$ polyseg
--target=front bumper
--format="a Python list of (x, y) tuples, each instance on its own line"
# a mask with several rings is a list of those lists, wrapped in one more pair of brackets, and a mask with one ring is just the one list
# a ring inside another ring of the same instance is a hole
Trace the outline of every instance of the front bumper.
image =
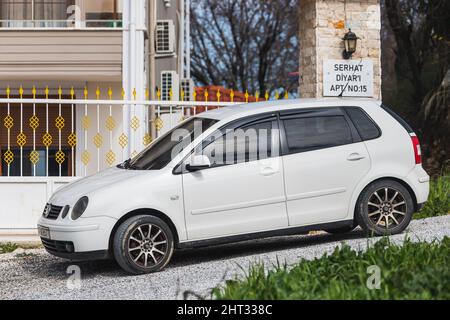
[(110, 254), (109, 250), (98, 251), (86, 252), (74, 252), (74, 245), (72, 242), (52, 240), (44, 238), (40, 238), (47, 252), (55, 256), (65, 259), (75, 261), (84, 261), (101, 260), (105, 260), (110, 258)]
[(73, 260), (85, 260), (104, 259), (108, 258), (110, 235), (117, 221), (118, 220), (108, 217), (82, 218), (76, 221), (72, 221), (68, 219), (49, 220), (42, 217), (38, 223), (38, 227), (48, 228), (50, 232), (49, 236), (41, 237), (42, 242), (47, 251), (53, 255), (63, 258)]

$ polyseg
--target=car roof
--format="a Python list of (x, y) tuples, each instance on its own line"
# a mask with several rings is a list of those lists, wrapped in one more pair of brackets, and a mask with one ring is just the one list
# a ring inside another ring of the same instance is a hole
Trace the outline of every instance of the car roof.
[(243, 117), (255, 115), (269, 112), (311, 108), (355, 106), (362, 107), (379, 106), (381, 105), (381, 101), (375, 99), (363, 98), (319, 98), (315, 99), (297, 99), (287, 100), (267, 101), (255, 103), (242, 104), (238, 104), (208, 111), (197, 116), (199, 117), (212, 119), (220, 121), (237, 119)]

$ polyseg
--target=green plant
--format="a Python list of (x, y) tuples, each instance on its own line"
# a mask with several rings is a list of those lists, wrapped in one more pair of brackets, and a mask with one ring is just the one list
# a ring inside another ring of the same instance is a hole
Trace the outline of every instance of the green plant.
[(18, 247), (19, 246), (13, 243), (7, 243), (1, 244), (0, 242), (0, 254), (10, 253), (15, 251)]
[[(446, 238), (440, 243), (413, 243), (407, 240), (402, 247), (391, 244), (388, 239), (383, 239), (365, 251), (356, 251), (345, 245), (335, 250), (333, 254), (310, 261), (303, 260), (292, 268), (279, 265), (268, 271), (262, 264), (252, 266), (244, 278), (226, 282), (225, 286), (214, 289), (212, 294), (214, 299), (225, 300), (229, 299), (264, 300), (285, 300), (298, 299), (302, 300), (319, 299), (331, 300), (340, 299), (361, 299), (365, 300), (382, 299), (450, 299), (450, 291), (450, 238)], [(371, 274), (368, 271), (371, 266), (379, 266), (381, 273), (381, 284), (379, 290), (368, 289), (367, 282)]]
[(421, 212), (414, 216), (415, 219), (421, 219), (431, 217), (446, 215), (450, 214), (450, 171), (447, 170), (447, 172), (433, 180), (430, 185), (430, 193), (428, 201), (425, 205)]

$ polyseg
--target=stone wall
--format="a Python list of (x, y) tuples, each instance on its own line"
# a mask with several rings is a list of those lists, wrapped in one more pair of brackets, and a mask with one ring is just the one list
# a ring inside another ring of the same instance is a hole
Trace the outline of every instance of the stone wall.
[(359, 38), (357, 52), (353, 55), (353, 59), (368, 58), (374, 59), (374, 92), (375, 98), (381, 98), (381, 27), (380, 0), (300, 0), (300, 29), (299, 33), (300, 45), (300, 85), (299, 90), (302, 98), (323, 97), (323, 59), (342, 59), (342, 53), (344, 49), (343, 37), (350, 27)]

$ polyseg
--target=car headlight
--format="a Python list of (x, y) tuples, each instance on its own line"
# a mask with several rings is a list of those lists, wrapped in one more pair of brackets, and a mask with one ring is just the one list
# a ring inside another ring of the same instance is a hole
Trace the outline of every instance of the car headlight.
[(71, 216), (72, 220), (76, 220), (80, 218), (84, 213), (86, 210), (88, 206), (89, 201), (88, 197), (82, 197), (75, 205), (72, 211)]

